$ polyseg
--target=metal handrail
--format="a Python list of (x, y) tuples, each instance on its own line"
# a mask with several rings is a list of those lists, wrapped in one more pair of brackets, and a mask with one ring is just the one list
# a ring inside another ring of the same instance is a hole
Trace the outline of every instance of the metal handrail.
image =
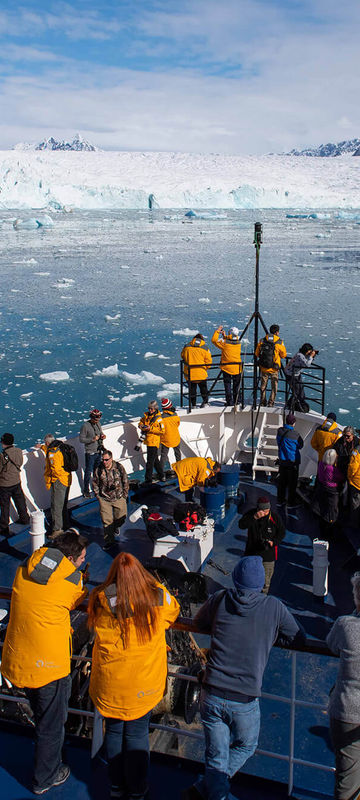
[[(312, 393), (322, 395), (319, 399), (314, 395), (309, 398), (312, 403), (321, 407), (321, 413), (324, 414), (325, 404), (325, 367), (315, 364), (313, 364), (302, 371), (303, 378), (308, 378), (311, 382), (303, 382), (304, 388), (310, 389)], [(241, 362), (242, 366), (241, 375), (241, 389), (239, 393), (241, 400), (241, 408), (244, 408), (245, 402), (245, 391), (253, 392), (254, 372), (254, 353), (249, 351)], [(184, 374), (184, 368), (185, 362), (180, 359), (180, 407), (188, 406), (189, 413), (191, 413), (191, 405), (190, 392), (188, 388), (191, 378), (191, 370), (199, 368), (199, 365), (186, 365), (189, 372), (189, 379), (185, 379)], [(208, 389), (208, 395), (214, 397), (222, 397), (224, 393), (223, 388), (219, 389), (215, 389), (218, 382), (221, 377), (221, 353), (212, 354), (213, 364), (206, 366), (208, 372), (218, 371), (215, 379), (212, 384)], [(286, 405), (289, 395), (289, 383), (286, 378), (282, 368), (279, 371), (279, 383), (277, 394), (284, 396), (284, 405)], [(238, 365), (240, 362), (227, 362), (228, 365)], [(285, 360), (286, 364), (290, 360), (291, 355), (288, 355)], [(247, 359), (252, 356), (251, 362)], [(251, 369), (251, 372), (246, 372)]]

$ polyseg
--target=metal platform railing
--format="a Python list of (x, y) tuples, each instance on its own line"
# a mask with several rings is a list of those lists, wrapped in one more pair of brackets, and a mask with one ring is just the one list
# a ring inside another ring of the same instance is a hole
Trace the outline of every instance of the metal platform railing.
[[(322, 365), (313, 364), (302, 372), (303, 385), (308, 403), (323, 414), (325, 413), (325, 369)], [(246, 404), (252, 405), (254, 392), (254, 352), (248, 352), (242, 362), (242, 368), (238, 399), (238, 404), (242, 410)], [(207, 391), (209, 398), (224, 400), (224, 389), (220, 362), (221, 354), (212, 354), (213, 363), (208, 367)], [(181, 359), (180, 364), (180, 407), (187, 407), (191, 413), (191, 400), (189, 386), (191, 379), (191, 372), (199, 368), (199, 365), (186, 365), (189, 375), (189, 379), (185, 378), (184, 372), (185, 362)], [(286, 406), (291, 392), (289, 384), (285, 377), (282, 367), (279, 372), (279, 379), (277, 393), (277, 402)], [(260, 383), (260, 369), (256, 366), (256, 382), (258, 388)], [(235, 365), (239, 362), (228, 362), (228, 365)], [(286, 364), (292, 356), (286, 356)]]
[[(335, 773), (335, 768), (328, 765), (296, 757), (295, 752), (295, 737), (296, 711), (301, 708), (314, 709), (323, 712), (327, 710), (324, 704), (296, 698), (297, 666), (297, 657), (299, 653), (306, 653), (334, 658), (337, 658), (321, 640), (310, 640), (300, 648), (280, 648), (291, 655), (291, 671), (290, 696), (281, 695), (265, 692), (261, 694), (261, 698), (285, 704), (290, 707), (289, 728), (289, 748), (287, 753), (279, 753), (269, 750), (257, 749), (256, 754), (288, 763), (288, 796), (292, 795), (294, 783), (294, 766), (301, 766), (331, 773)], [(175, 727), (160, 723), (150, 722), (150, 729), (167, 732), (173, 736), (183, 736), (204, 743), (204, 738), (202, 734), (185, 727)], [(168, 673), (169, 677), (197, 684), (197, 677), (181, 672), (181, 667), (170, 663)], [(192, 619), (180, 618), (171, 626), (177, 630), (196, 633), (197, 629)], [(17, 696), (1, 691), (0, 701), (16, 702), (22, 704), (29, 704), (25, 696)], [(69, 707), (69, 713), (94, 719), (95, 712), (90, 710)], [(78, 655), (74, 654), (72, 660), (92, 662), (92, 657), (88, 655)], [(0, 588), (0, 597), (9, 596), (11, 590)]]

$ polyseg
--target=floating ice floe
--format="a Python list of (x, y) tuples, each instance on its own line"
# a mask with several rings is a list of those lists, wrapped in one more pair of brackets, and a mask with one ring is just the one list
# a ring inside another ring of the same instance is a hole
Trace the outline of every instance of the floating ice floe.
[(208, 304), (210, 303), (210, 299), (206, 297), (202, 297), (204, 298), (199, 298), (198, 301), (199, 303)]
[(145, 353), (144, 358), (149, 358), (158, 356), (157, 355), (157, 354), (150, 351), (149, 351)]
[(184, 216), (191, 219), (210, 220), (220, 220), (227, 219), (227, 215), (223, 213), (219, 213), (214, 211), (204, 211), (200, 212), (190, 209)]
[(48, 214), (44, 214), (36, 217), (30, 217), (26, 219), (22, 219), (18, 218), (13, 222), (13, 226), (16, 231), (21, 229), (28, 230), (44, 227), (52, 227), (54, 224), (52, 219)]
[(123, 371), (120, 375), (127, 381), (135, 385), (144, 385), (149, 384), (160, 385), (165, 383), (165, 379), (150, 372), (143, 370), (138, 374), (134, 374)]
[(105, 315), (105, 320), (110, 322), (115, 321), (117, 321), (119, 318), (120, 320), (121, 314), (119, 313), (114, 316), (113, 317), (109, 315)]
[(116, 362), (116, 364), (105, 367), (104, 368), (100, 370), (96, 370), (93, 374), (95, 376), (111, 376), (115, 377), (120, 375), (119, 368), (118, 370), (118, 365)]
[(55, 371), (51, 372), (40, 374), (40, 379), (50, 382), (56, 382), (65, 381), (70, 379), (68, 372), (64, 371)]
[(14, 261), (13, 263), (19, 265), (17, 264), (30, 265), (37, 265), (38, 263), (37, 259), (31, 258), (28, 259), (25, 258), (19, 261)]
[(127, 402), (128, 403), (132, 402), (138, 398), (144, 397), (146, 393), (144, 392), (140, 393), (134, 394), (129, 394), (124, 396), (121, 398), (123, 402)]
[(343, 414), (347, 414), (351, 412), (347, 409), (341, 408), (339, 408), (339, 413)]
[(157, 394), (157, 397), (160, 398), (166, 397), (169, 395), (179, 394), (180, 392), (180, 384), (178, 383), (166, 383), (162, 388)]
[(24, 393), (20, 395), (20, 398), (27, 398), (33, 395), (33, 392), (27, 392), (29, 393)]
[(197, 329), (193, 330), (188, 328), (182, 328), (184, 329), (174, 330), (172, 331), (173, 335), (189, 336), (194, 337), (198, 331)]

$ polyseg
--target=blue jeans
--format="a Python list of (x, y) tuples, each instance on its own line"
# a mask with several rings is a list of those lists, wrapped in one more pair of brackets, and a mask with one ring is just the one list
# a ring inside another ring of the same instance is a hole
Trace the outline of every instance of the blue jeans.
[(52, 784), (57, 775), (62, 762), (62, 750), (65, 732), (64, 727), (68, 713), (68, 704), (71, 692), (71, 676), (69, 675), (35, 689), (25, 689), (34, 716), (35, 728), (35, 751), (33, 788), (44, 788)]
[(148, 783), (149, 749), (149, 724), (151, 711), (139, 719), (127, 721), (113, 718), (106, 718), (105, 723), (106, 729), (104, 743), (105, 756), (108, 762), (111, 784), (127, 792), (129, 797), (138, 796), (140, 800), (146, 792)]
[(253, 754), (257, 748), (260, 726), (260, 711), (258, 698), (246, 703), (227, 700), (208, 693), (203, 687), (201, 694), (200, 710), (205, 736), (205, 775), (199, 779), (195, 785), (201, 795), (209, 800), (226, 800), (229, 796), (230, 780), (236, 773)]
[(85, 453), (85, 463), (84, 480), (83, 493), (89, 493), (90, 481), (91, 477), (96, 467), (100, 464), (101, 460), (101, 454), (98, 452), (92, 454), (88, 453)]

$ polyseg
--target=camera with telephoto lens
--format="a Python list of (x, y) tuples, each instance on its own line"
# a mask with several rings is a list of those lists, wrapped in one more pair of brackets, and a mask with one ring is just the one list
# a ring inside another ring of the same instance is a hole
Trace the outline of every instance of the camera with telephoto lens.
[(138, 441), (134, 448), (134, 450), (138, 452), (139, 451), (141, 450), (142, 443), (145, 441), (146, 435), (147, 434), (144, 433), (140, 434)]

